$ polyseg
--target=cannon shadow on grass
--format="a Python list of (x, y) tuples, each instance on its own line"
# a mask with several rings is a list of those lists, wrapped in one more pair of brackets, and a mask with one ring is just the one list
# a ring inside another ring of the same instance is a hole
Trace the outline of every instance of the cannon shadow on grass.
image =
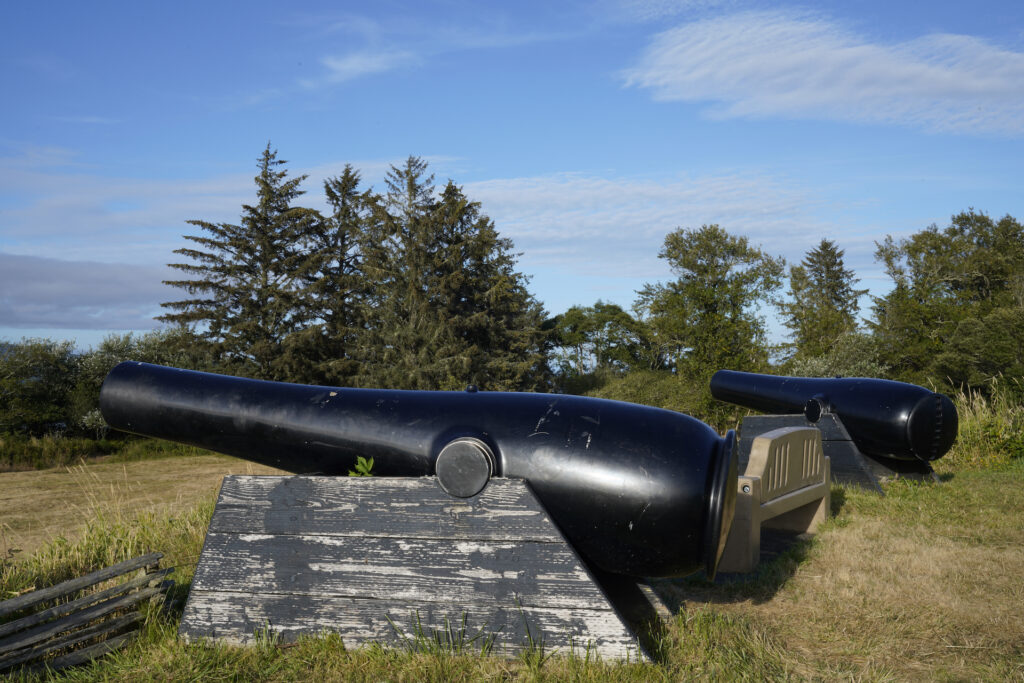
[[(674, 579), (651, 579), (646, 582), (672, 614), (676, 614), (688, 604), (728, 604), (749, 601), (760, 604), (770, 601), (793, 577), (800, 566), (804, 563), (815, 543), (814, 534), (802, 533), (767, 528), (762, 530), (760, 559), (756, 570), (750, 574), (720, 572), (712, 583), (703, 573), (692, 576)], [(834, 519), (847, 503), (847, 493), (844, 487), (834, 485), (831, 489), (830, 518)]]

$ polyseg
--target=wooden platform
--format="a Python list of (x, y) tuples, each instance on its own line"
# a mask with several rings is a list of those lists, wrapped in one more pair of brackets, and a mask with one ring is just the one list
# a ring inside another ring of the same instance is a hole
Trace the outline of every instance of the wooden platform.
[(565, 541), (525, 482), (513, 479), (494, 479), (476, 496), (460, 500), (445, 493), (433, 478), (229, 476), (225, 478), (181, 622), (180, 634), (187, 639), (210, 638), (236, 643), (250, 643), (258, 631), (269, 631), (285, 642), (302, 635), (336, 631), (350, 648), (374, 642), (409, 646), (418, 634), (447, 641), (473, 641), (472, 649), (492, 640), (494, 652), (514, 653), (542, 643), (546, 651), (588, 648), (606, 658), (640, 658), (638, 642), (572, 547)]

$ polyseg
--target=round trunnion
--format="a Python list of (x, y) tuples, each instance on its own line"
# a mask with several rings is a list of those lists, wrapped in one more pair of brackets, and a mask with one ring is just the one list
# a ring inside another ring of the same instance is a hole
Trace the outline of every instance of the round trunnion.
[(463, 437), (451, 441), (441, 450), (436, 462), (436, 473), (439, 483), (444, 491), (453, 497), (466, 498), (476, 495), (485, 487), (493, 472), (493, 456), (487, 445), (478, 439), (467, 437)]

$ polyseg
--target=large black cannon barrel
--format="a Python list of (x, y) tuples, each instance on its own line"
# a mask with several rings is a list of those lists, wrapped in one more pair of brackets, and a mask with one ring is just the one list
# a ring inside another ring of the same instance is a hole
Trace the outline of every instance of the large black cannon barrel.
[(904, 460), (932, 461), (939, 458), (951, 448), (957, 436), (958, 418), (955, 406), (948, 397), (919, 386), (890, 380), (863, 378), (799, 378), (720, 370), (711, 379), (711, 392), (715, 398), (746, 407), (771, 413), (790, 414), (804, 413), (813, 422), (826, 410), (838, 415), (858, 448), (867, 455)]
[(731, 431), (723, 438), (697, 419), (676, 412), (615, 401), (553, 394), (482, 392), (436, 392), (338, 388), (260, 381), (125, 361), (113, 369), (103, 384), (100, 402), (104, 418), (116, 429), (200, 446), (297, 473), (346, 474), (359, 456), (374, 457), (374, 473), (384, 476), (435, 475), (443, 462), (449, 470), (486, 462), (489, 475), (525, 478), (570, 543), (594, 566), (613, 573), (650, 577), (684, 575), (703, 568), (713, 577), (732, 521), (737, 482), (735, 436)]

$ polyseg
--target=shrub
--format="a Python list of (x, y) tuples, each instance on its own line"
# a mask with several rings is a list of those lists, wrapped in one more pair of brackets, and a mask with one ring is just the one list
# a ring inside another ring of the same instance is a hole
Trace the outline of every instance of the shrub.
[(38, 435), (65, 430), (71, 420), (70, 409), (71, 391), (77, 380), (80, 362), (72, 343), (40, 339), (25, 339), (18, 343), (0, 343), (0, 432), (20, 432)]
[(1024, 406), (1016, 399), (1020, 392), (1020, 379), (1008, 380), (1003, 379), (992, 382), (987, 394), (977, 391), (960, 391), (953, 397), (959, 414), (959, 431), (957, 440), (950, 452), (935, 464), (942, 470), (971, 469), (990, 467), (998, 468), (1006, 466), (1015, 459), (1024, 457)]

